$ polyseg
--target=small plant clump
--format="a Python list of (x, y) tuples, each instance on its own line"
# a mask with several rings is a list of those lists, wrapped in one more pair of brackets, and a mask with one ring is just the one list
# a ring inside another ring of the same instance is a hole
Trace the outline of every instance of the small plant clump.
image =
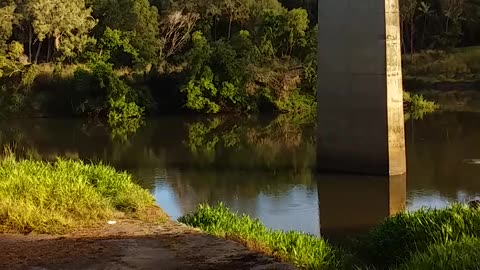
[(414, 94), (413, 95), (408, 92), (404, 92), (403, 96), (404, 102), (406, 109), (406, 119), (410, 117), (414, 119), (421, 119), (427, 114), (434, 112), (438, 109), (438, 105), (434, 103), (436, 102), (426, 100), (422, 95)]
[(267, 229), (259, 220), (253, 219), (245, 215), (239, 215), (232, 212), (221, 203), (214, 207), (206, 205), (199, 205), (195, 213), (189, 214), (180, 218), (179, 221), (193, 227), (197, 227), (207, 232), (217, 236), (236, 240), (244, 244), (250, 248), (270, 255), (299, 267), (306, 269), (338, 269), (340, 266), (340, 257), (326, 241), (317, 237), (293, 231), (286, 232)]
[(31, 160), (19, 160), (12, 154), (8, 154), (0, 159), (0, 231), (12, 231), (26, 233), (59, 233), (104, 221), (120, 213), (130, 215), (134, 217), (141, 217), (141, 213), (154, 206), (154, 198), (148, 191), (135, 184), (129, 174), (118, 172), (110, 166), (85, 164), (81, 161), (58, 159), (53, 163)]

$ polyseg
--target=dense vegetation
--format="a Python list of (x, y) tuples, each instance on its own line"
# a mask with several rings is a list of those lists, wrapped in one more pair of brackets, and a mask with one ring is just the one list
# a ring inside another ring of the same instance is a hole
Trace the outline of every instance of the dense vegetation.
[[(109, 166), (84, 164), (80, 161), (61, 159), (51, 163), (31, 160), (20, 160), (10, 153), (0, 159), (0, 232), (11, 231), (26, 233), (59, 233), (71, 229), (76, 229), (101, 222), (106, 222), (109, 218), (118, 217), (119, 212), (134, 217), (142, 218), (148, 209), (155, 209), (153, 196), (147, 191), (136, 185), (128, 174), (118, 172)], [(163, 218), (159, 208), (157, 218)]]
[(443, 210), (422, 210), (411, 213), (401, 213), (387, 219), (366, 235), (358, 237), (349, 245), (342, 247), (336, 246), (314, 236), (293, 232), (274, 231), (267, 229), (257, 220), (253, 220), (246, 216), (233, 213), (221, 204), (214, 207), (203, 205), (199, 206), (195, 212), (181, 217), (179, 221), (191, 226), (197, 227), (209, 233), (239, 241), (250, 247), (278, 257), (283, 260), (289, 262), (302, 269), (449, 269), (476, 269), (480, 268), (480, 262), (476, 259), (480, 253), (479, 242), (480, 233), (479, 226), (480, 211), (463, 205), (456, 205)]
[(0, 97), (1, 113), (9, 115), (69, 115), (105, 117), (115, 124), (158, 112), (186, 110), (209, 113), (226, 112), (291, 111), (311, 111), (314, 105), (316, 36), (312, 12), (302, 8), (287, 9), (276, 0), (255, 1), (251, 0), (194, 1), (188, 0), (124, 0), (115, 2), (102, 0), (77, 0), (66, 3), (59, 0), (2, 0), (0, 4)]
[[(115, 129), (122, 134), (139, 127), (141, 116), (168, 112), (191, 111), (205, 113), (232, 112), (289, 112), (311, 114), (315, 113), (316, 71), (316, 37), (317, 3), (312, 0), (235, 0), (205, 1), (181, 0), (77, 0), (66, 3), (60, 0), (1, 0), (0, 6), (0, 114), (4, 116), (82, 116), (106, 118)], [(470, 30), (475, 16), (462, 20), (444, 10), (455, 1), (443, 1), (441, 7), (433, 0), (428, 4), (415, 2), (414, 14), (410, 16), (411, 10), (405, 10), (405, 4), (414, 0), (404, 0), (402, 4), (403, 48), (406, 53), (425, 48), (441, 49), (463, 44), (462, 23), (468, 21)], [(419, 8), (429, 6), (429, 17), (419, 23), (421, 16)], [(447, 26), (443, 32), (435, 27), (446, 22)], [(467, 11), (465, 2), (461, 9), (462, 16)]]

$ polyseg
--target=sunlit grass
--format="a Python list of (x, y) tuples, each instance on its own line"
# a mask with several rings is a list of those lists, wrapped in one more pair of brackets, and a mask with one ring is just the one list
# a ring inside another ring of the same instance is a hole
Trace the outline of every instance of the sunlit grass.
[(358, 246), (356, 248), (357, 256), (365, 262), (374, 266), (380, 269), (388, 269), (388, 267), (398, 265), (402, 263), (418, 252), (423, 253), (432, 245), (441, 245), (461, 240), (466, 237), (476, 237), (480, 236), (480, 211), (463, 205), (454, 205), (449, 208), (440, 210), (440, 209), (421, 210), (409, 213), (402, 213), (386, 219), (383, 223), (373, 229), (368, 235), (359, 238)]
[(440, 244), (431, 245), (427, 251), (415, 254), (408, 262), (398, 268), (398, 270), (436, 269), (449, 270), (454, 270), (458, 269), (467, 270), (475, 270), (480, 269), (480, 238), (465, 238), (458, 241), (452, 241)]
[(200, 205), (194, 213), (181, 217), (179, 221), (193, 227), (197, 227), (209, 233), (217, 236), (235, 240), (240, 242), (250, 248), (275, 257), (285, 262), (291, 263), (296, 266), (305, 269), (338, 269), (340, 266), (340, 257), (325, 240), (309, 235), (292, 231), (286, 232), (267, 229), (260, 221), (252, 219), (245, 215), (239, 215), (232, 212), (221, 203), (217, 206), (213, 207), (206, 205)]
[(374, 228), (367, 234), (359, 237), (346, 246), (341, 247), (332, 245), (320, 238), (297, 232), (285, 232), (268, 229), (259, 221), (232, 212), (221, 203), (217, 206), (199, 205), (195, 212), (181, 217), (179, 221), (188, 225), (199, 228), (206, 232), (217, 236), (235, 240), (254, 250), (270, 255), (303, 269), (398, 269), (402, 270), (415, 269), (480, 269), (480, 265), (475, 260), (480, 254), (480, 240), (474, 237), (480, 236), (480, 210), (472, 209), (462, 205), (454, 205), (447, 209), (438, 210), (432, 209), (424, 209), (410, 213), (402, 213), (386, 219), (383, 223)]
[(119, 215), (140, 216), (142, 212), (154, 206), (154, 200), (151, 194), (134, 183), (130, 175), (120, 172), (108, 166), (86, 164), (80, 161), (58, 159), (52, 163), (30, 160), (19, 160), (10, 153), (0, 159), (0, 231), (13, 231), (25, 233), (33, 232), (40, 233), (59, 233), (97, 223)]

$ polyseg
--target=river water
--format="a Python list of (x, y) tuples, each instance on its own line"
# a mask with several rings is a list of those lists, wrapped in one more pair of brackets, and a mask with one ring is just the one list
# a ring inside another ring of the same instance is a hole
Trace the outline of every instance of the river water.
[(399, 177), (391, 178), (345, 175), (319, 175), (315, 173), (315, 124), (285, 117), (199, 118), (175, 116), (149, 120), (134, 134), (127, 137), (114, 137), (108, 129), (99, 123), (68, 119), (42, 119), (0, 122), (0, 144), (14, 146), (17, 151), (42, 159), (53, 159), (57, 156), (76, 158), (97, 162), (103, 162), (133, 174), (138, 183), (152, 192), (160, 206), (174, 219), (194, 209), (200, 203), (207, 202), (213, 204), (222, 201), (234, 210), (258, 218), (271, 228), (302, 231), (316, 235), (337, 236), (366, 230), (387, 216), (406, 209), (410, 211), (425, 207), (442, 208), (453, 202), (464, 202), (480, 194), (480, 113), (436, 113), (419, 120), (406, 121), (407, 158), (408, 170), (406, 178)]

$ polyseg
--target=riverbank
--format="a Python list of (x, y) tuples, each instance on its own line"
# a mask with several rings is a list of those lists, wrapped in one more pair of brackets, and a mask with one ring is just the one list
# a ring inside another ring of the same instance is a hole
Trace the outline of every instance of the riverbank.
[(295, 269), (291, 266), (277, 262), (272, 258), (250, 250), (235, 242), (213, 237), (169, 219), (155, 203), (152, 194), (137, 185), (130, 175), (101, 164), (97, 165), (63, 159), (47, 162), (16, 158), (13, 154), (8, 153), (0, 159), (0, 251), (0, 269), (104, 269), (156, 269), (160, 266), (165, 269)]
[(199, 228), (213, 235), (238, 241), (255, 250), (260, 250), (281, 260), (292, 264), (302, 269), (480, 269), (480, 264), (473, 255), (480, 254), (480, 248), (478, 244), (480, 240), (480, 210), (464, 205), (454, 205), (444, 210), (422, 210), (410, 213), (401, 213), (388, 218), (364, 235), (357, 236), (344, 246), (336, 246), (323, 239), (311, 235), (294, 232), (277, 231), (265, 228), (258, 220), (252, 220), (248, 216), (240, 215), (232, 212), (222, 204), (213, 207), (206, 205), (199, 206), (195, 212), (178, 219), (183, 223)]
[(438, 91), (439, 93), (450, 91), (470, 91), (480, 89), (480, 67), (477, 60), (480, 59), (480, 46), (457, 48), (448, 51), (438, 50), (427, 50), (412, 54), (402, 56), (403, 71), (403, 83), (406, 90), (414, 92), (423, 91)]
[(145, 270), (168, 269), (264, 269), (294, 270), (292, 266), (276, 262), (273, 258), (249, 250), (237, 242), (222, 239), (202, 233), (197, 230), (172, 221), (167, 221), (158, 225), (137, 220), (123, 219), (112, 225), (105, 224), (99, 227), (58, 236), (36, 235), (0, 234), (0, 269), (18, 270), (29, 269), (114, 269), (119, 270), (140, 269)]

